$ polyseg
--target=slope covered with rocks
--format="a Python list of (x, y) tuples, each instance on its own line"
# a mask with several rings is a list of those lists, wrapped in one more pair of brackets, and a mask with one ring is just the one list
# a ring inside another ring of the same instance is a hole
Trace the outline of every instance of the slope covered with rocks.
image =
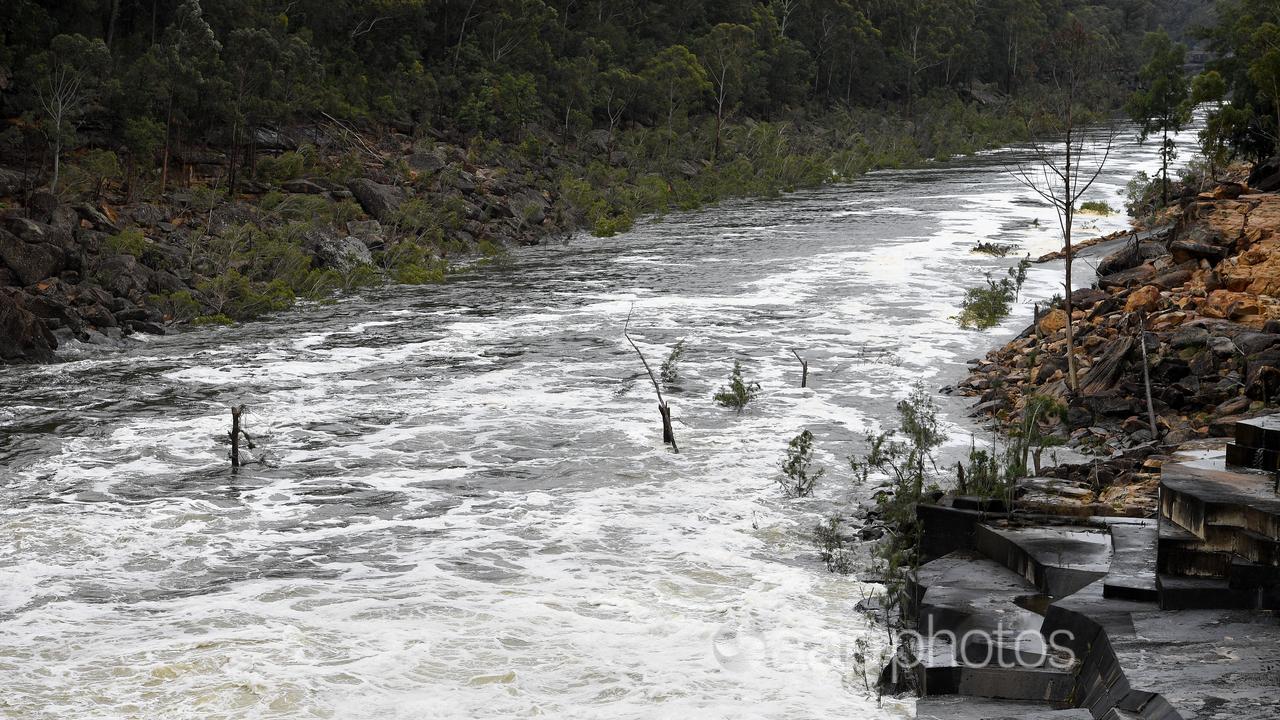
[[(1185, 198), (1172, 223), (1161, 231), (1114, 240), (1116, 247), (1099, 262), (1095, 286), (1073, 292), (1080, 390), (1070, 393), (1067, 381), (1065, 313), (1059, 306), (1048, 310), (1019, 336), (978, 362), (958, 390), (978, 398), (975, 410), (1009, 429), (1021, 423), (1029, 397), (1050, 396), (1062, 402), (1066, 412), (1046, 415), (1042, 429), (1067, 445), (1098, 454), (1097, 461), (1042, 472), (1078, 482), (1084, 489), (1074, 499), (1085, 504), (1115, 505), (1118, 511), (1139, 514), (1151, 503), (1141, 490), (1168, 450), (1204, 439), (1225, 437), (1234, 422), (1273, 410), (1280, 387), (1280, 197), (1276, 192), (1258, 192), (1241, 183), (1224, 183), (1211, 192)], [(1153, 434), (1148, 410), (1144, 364), (1156, 423)]]

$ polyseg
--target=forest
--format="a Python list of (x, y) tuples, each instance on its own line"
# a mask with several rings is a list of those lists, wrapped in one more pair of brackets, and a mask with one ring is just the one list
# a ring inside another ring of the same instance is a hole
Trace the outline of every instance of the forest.
[[(1165, 138), (1199, 103), (1210, 109), (1201, 149), (1217, 164), (1271, 157), (1280, 125), (1280, 10), (1269, 0), (1109, 0), (802, 0), (681, 2), (581, 2), (577, 0), (288, 0), (85, 0), (58, 3), (12, 0), (0, 9), (0, 207), (73, 231), (59, 247), (42, 235), (9, 242), (0, 284), (20, 288), (54, 275), (73, 287), (87, 279), (130, 301), (123, 327), (155, 332), (169, 322), (240, 320), (365, 284), (440, 282), (459, 256), (500, 257), (505, 247), (578, 231), (606, 237), (628, 229), (640, 216), (847, 180), (873, 169), (919, 165), (1056, 132), (1063, 122), (1062, 88), (1070, 84), (1075, 122), (1130, 116)], [(84, 338), (74, 313), (41, 309), (61, 330)], [(1210, 58), (1210, 70), (1190, 82), (1188, 46)], [(83, 227), (73, 228), (55, 211), (76, 203)], [(26, 318), (23, 343), (52, 346)], [(133, 283), (112, 282), (124, 269)]]
[[(167, 169), (178, 146), (203, 145), (225, 153), (232, 192), (259, 130), (331, 117), (419, 136), (433, 135), (463, 142), (478, 136), (512, 143), (540, 130), (555, 141), (575, 145), (593, 130), (612, 136), (627, 127), (662, 128), (667, 138), (697, 136), (716, 155), (726, 122), (820, 116), (838, 109), (873, 108), (911, 119), (936, 113), (954, 99), (990, 103), (1003, 96), (1032, 96), (1055, 83), (1055, 37), (1078, 24), (1096, 44), (1094, 108), (1113, 108), (1135, 81), (1144, 33), (1162, 27), (1180, 39), (1207, 17), (1206, 3), (1181, 0), (1113, 0), (1103, 3), (1068, 0), (808, 0), (673, 2), (580, 2), (576, 0), (299, 0), (268, 2), (257, 0), (83, 0), (56, 3), (13, 0), (0, 9), (0, 99), (8, 124), (1, 149), (48, 169), (80, 144), (106, 147), (133, 173)], [(1275, 45), (1274, 7), (1262, 0), (1225, 0), (1209, 38), (1219, 54), (1234, 53), (1223, 74), (1243, 106), (1262, 117), (1275, 101), (1273, 69), (1250, 69), (1250, 59)], [(1268, 118), (1248, 149), (1275, 137), (1274, 118)]]

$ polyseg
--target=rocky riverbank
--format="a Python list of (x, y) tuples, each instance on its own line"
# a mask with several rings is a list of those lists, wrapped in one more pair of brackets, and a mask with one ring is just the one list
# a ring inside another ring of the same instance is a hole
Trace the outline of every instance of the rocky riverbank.
[(448, 263), (462, 257), (498, 254), (507, 245), (536, 243), (546, 236), (567, 232), (571, 222), (555, 207), (557, 182), (551, 164), (503, 160), (502, 166), (475, 162), (464, 148), (444, 141), (427, 143), (391, 133), (376, 143), (334, 127), (328, 132), (312, 129), (263, 137), (261, 167), (232, 197), (191, 178), (215, 178), (225, 170), (225, 158), (196, 149), (179, 159), (187, 180), (153, 201), (129, 201), (127, 189), (92, 200), (69, 201), (35, 189), (37, 179), (0, 167), (0, 362), (49, 362), (57, 348), (75, 342), (110, 345), (133, 333), (163, 333), (176, 324), (233, 321), (286, 307), (299, 298), (323, 299), (345, 289), (389, 280), (412, 283), (440, 281)]
[[(1099, 262), (1095, 286), (1073, 292), (1080, 392), (1068, 392), (1064, 309), (1054, 306), (1016, 338), (979, 361), (958, 390), (978, 398), (974, 413), (987, 416), (1007, 429), (1021, 423), (1029, 397), (1050, 396), (1066, 404), (1065, 414), (1045, 418), (1043, 430), (1062, 443), (1097, 455), (1099, 460), (1043, 472), (1094, 490), (1082, 493), (1084, 503), (1131, 506), (1126, 514), (1140, 514), (1154, 502), (1141, 488), (1154, 489), (1151, 472), (1159, 468), (1161, 450), (1226, 435), (1234, 422), (1267, 412), (1280, 394), (1280, 210), (1280, 194), (1258, 191), (1242, 183), (1225, 183), (1210, 192), (1185, 198), (1169, 225), (1155, 231), (1112, 240), (1116, 247)], [(1155, 428), (1148, 412), (1144, 366), (1149, 380)]]

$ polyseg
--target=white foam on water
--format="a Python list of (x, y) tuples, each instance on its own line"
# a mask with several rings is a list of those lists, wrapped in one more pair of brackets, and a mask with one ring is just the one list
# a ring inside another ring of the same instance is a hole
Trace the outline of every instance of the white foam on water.
[[(1026, 326), (1034, 302), (1058, 292), (1059, 265), (1033, 267), (1011, 318), (986, 333), (960, 330), (952, 318), (965, 289), (1055, 245), (1053, 214), (994, 165), (958, 160), (917, 171), (875, 173), (851, 185), (666, 217), (617, 238), (515, 252), (511, 269), (481, 268), (445, 286), (382, 291), (236, 328), (209, 329), (155, 339), (142, 348), (19, 371), (0, 419), (56, 418), (55, 430), (19, 435), (0, 499), (0, 661), (7, 683), (0, 714), (16, 718), (163, 717), (167, 718), (430, 717), (721, 718), (910, 717), (911, 701), (876, 702), (850, 658), (859, 637), (877, 654), (883, 633), (853, 608), (871, 586), (824, 571), (809, 537), (814, 524), (837, 503), (865, 500), (871, 489), (849, 483), (846, 456), (859, 450), (863, 432), (895, 425), (894, 404), (923, 378), (930, 390), (960, 378), (964, 363)], [(677, 340), (687, 339), (679, 378), (667, 391), (681, 454), (662, 446), (651, 384), (620, 330), (632, 312), (631, 333), (654, 369)], [(787, 441), (805, 427), (814, 431), (824, 477), (815, 498), (785, 501), (774, 485)], [(228, 405), (246, 403), (256, 462), (233, 476), (227, 468)], [(764, 391), (740, 416), (711, 400), (737, 359)], [(1153, 150), (1122, 143), (1098, 189), (1101, 198), (1156, 162)], [(942, 399), (949, 452), (980, 442), (957, 402)], [(974, 243), (993, 238), (1020, 246), (1004, 259), (973, 254)], [(809, 387), (801, 390), (794, 348), (810, 361)], [(1089, 218), (1103, 232), (1124, 218)]]

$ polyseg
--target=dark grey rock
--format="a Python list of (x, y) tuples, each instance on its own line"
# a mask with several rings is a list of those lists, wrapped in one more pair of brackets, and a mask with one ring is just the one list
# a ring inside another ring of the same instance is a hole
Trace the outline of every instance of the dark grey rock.
[(44, 323), (26, 308), (25, 300), (27, 296), (22, 293), (0, 292), (0, 361), (11, 362), (41, 362), (54, 359), (54, 350), (58, 347), (58, 340)]
[(0, 229), (0, 259), (13, 273), (23, 285), (31, 285), (47, 278), (56, 276), (65, 266), (65, 253), (59, 248), (49, 243), (41, 242), (27, 242), (7, 231)]
[(404, 188), (377, 183), (366, 178), (360, 178), (350, 182), (347, 187), (367, 213), (382, 223), (391, 223), (395, 222), (398, 210), (408, 196)]
[(104, 257), (100, 260), (97, 271), (97, 275), (104, 289), (116, 296), (129, 296), (133, 294), (144, 294), (151, 285), (152, 271), (132, 256), (123, 254)]

